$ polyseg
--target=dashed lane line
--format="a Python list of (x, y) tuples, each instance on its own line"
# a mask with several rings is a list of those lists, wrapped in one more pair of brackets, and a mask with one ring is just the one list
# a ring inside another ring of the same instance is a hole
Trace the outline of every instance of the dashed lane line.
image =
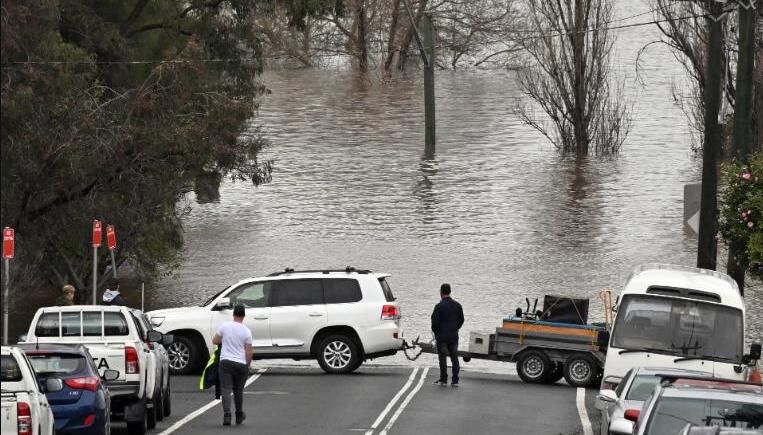
[(577, 392), (576, 403), (578, 412), (581, 422), (583, 430), (583, 435), (593, 435), (592, 425), (587, 413), (585, 401), (585, 396), (586, 392), (585, 388), (577, 388)]
[(426, 378), (427, 374), (429, 370), (429, 366), (423, 369), (420, 379), (418, 383), (415, 388), (413, 388), (395, 412), (379, 435), (386, 435), (391, 428), (415, 395), (421, 388)]
[(419, 368), (414, 368), (411, 373), (407, 381), (404, 385), (390, 401), (387, 405), (382, 411), (372, 425), (370, 429), (366, 431), (365, 435), (372, 435), (374, 430), (379, 426), (386, 416), (405, 392), (412, 384), (415, 378)]
[[(221, 399), (215, 399), (198, 409), (182, 418), (167, 429), (161, 432), (159, 435), (169, 435), (176, 431), (186, 424), (221, 402)], [(249, 386), (261, 376), (267, 369), (261, 369), (256, 373), (248, 378), (245, 384), (245, 388)]]

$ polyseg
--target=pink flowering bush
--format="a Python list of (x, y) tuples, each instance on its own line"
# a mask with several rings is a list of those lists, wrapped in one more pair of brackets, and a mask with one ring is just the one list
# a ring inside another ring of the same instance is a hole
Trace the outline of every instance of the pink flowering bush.
[(759, 152), (753, 156), (749, 164), (744, 165), (736, 163), (725, 164), (722, 169), (722, 175), (723, 189), (721, 201), (721, 215), (719, 221), (719, 229), (722, 236), (726, 241), (739, 240), (744, 244), (748, 263), (748, 271), (759, 278), (763, 278), (763, 152)]

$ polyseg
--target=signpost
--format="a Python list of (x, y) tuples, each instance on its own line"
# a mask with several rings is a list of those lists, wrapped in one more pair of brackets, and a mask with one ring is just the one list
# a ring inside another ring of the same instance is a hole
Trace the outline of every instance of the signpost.
[(9, 307), (9, 267), (10, 259), (14, 258), (15, 240), (15, 233), (13, 228), (5, 227), (3, 230), (3, 253), (5, 277), (3, 295), (3, 345), (8, 345), (8, 329)]
[(110, 254), (112, 262), (112, 266), (113, 278), (117, 278), (117, 269), (115, 261), (115, 254), (114, 252), (116, 248), (116, 240), (114, 226), (112, 225), (107, 225), (106, 230), (107, 240), (107, 244)]
[(97, 303), (97, 277), (98, 273), (97, 262), (98, 248), (100, 247), (102, 240), (102, 223), (97, 219), (93, 221), (93, 233), (92, 237), (93, 255), (93, 275), (92, 282), (93, 280), (92, 296), (93, 304), (96, 305)]

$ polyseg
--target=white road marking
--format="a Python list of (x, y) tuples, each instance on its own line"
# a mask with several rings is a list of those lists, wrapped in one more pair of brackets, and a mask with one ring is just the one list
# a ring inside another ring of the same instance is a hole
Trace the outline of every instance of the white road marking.
[(429, 367), (425, 367), (423, 371), (419, 381), (415, 388), (413, 388), (404, 400), (390, 419), (385, 427), (378, 435), (386, 435), (396, 421), (402, 413), (406, 407), (415, 395), (421, 388), (426, 378), (426, 376), (429, 370)]
[(410, 387), (414, 380), (419, 369), (414, 367), (408, 380), (382, 411), (374, 422), (369, 430), (367, 430), (365, 435), (372, 435), (374, 430), (378, 427), (392, 408), (397, 402), (407, 389)]
[[(207, 411), (221, 402), (221, 399), (215, 399), (193, 412), (187, 415), (180, 420), (176, 422), (166, 430), (162, 431), (159, 435), (168, 435), (176, 431), (189, 422)], [(267, 369), (261, 369), (256, 373), (248, 378), (245, 384), (245, 389), (261, 376)]]
[(587, 413), (585, 401), (585, 388), (577, 388), (577, 392), (576, 403), (578, 412), (581, 422), (583, 429), (583, 435), (593, 435), (593, 432), (591, 423)]

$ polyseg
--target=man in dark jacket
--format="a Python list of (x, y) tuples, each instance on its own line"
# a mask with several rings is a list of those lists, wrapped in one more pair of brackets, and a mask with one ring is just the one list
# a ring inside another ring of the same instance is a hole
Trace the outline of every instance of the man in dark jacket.
[(447, 385), (447, 355), (450, 354), (452, 365), (452, 386), (458, 386), (459, 382), (459, 373), (460, 369), (457, 352), (458, 348), (458, 332), (464, 322), (463, 310), (460, 304), (450, 297), (451, 291), (450, 285), (446, 283), (441, 286), (440, 292), (441, 296), (441, 300), (435, 307), (431, 317), (432, 325), (431, 327), (436, 339), (440, 370), (440, 378), (433, 383), (436, 385)]
[(120, 292), (120, 284), (118, 279), (112, 279), (110, 282), (109, 288), (104, 292), (102, 301), (104, 305), (112, 305), (127, 306), (126, 302)]

